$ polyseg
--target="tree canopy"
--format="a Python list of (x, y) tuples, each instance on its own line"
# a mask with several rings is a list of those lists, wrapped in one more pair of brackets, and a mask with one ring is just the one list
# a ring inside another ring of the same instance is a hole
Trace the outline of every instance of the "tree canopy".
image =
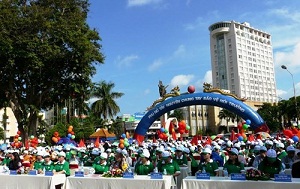
[(91, 78), (96, 72), (95, 65), (104, 61), (104, 57), (101, 52), (100, 37), (98, 33), (95, 29), (91, 29), (87, 23), (87, 16), (89, 9), (89, 0), (4, 0), (0, 2), (0, 77), (0, 99), (2, 107), (4, 102), (8, 102), (13, 111), (18, 123), (19, 130), (26, 135), (23, 138), (36, 132), (38, 118), (38, 114), (41, 109), (47, 109), (52, 108), (55, 103), (62, 103), (71, 96), (82, 101), (85, 99), (87, 90), (92, 85)]

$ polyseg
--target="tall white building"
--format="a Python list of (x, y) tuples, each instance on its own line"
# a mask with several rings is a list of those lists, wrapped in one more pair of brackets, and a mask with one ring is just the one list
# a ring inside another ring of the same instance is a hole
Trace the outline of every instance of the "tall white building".
[(263, 31), (251, 27), (249, 23), (240, 23), (233, 21), (225, 21), (212, 24), (209, 28), (210, 34), (211, 65), (212, 69), (213, 87), (230, 90), (231, 92), (239, 97), (247, 98), (247, 101), (258, 102), (267, 102), (272, 103), (277, 102), (275, 75), (273, 59), (273, 52), (271, 40), (271, 35)]

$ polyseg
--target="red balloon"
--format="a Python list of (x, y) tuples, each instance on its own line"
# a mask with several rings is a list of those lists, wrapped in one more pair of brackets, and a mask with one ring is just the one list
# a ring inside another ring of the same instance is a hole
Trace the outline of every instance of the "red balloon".
[(295, 134), (297, 134), (299, 132), (297, 128), (295, 127), (292, 128), (292, 133)]
[(292, 131), (287, 129), (283, 130), (284, 135), (290, 138), (292, 138), (294, 135)]
[(22, 133), (19, 131), (17, 131), (17, 134), (20, 135)]
[(194, 93), (195, 91), (195, 87), (192, 85), (188, 87), (188, 92), (190, 93)]

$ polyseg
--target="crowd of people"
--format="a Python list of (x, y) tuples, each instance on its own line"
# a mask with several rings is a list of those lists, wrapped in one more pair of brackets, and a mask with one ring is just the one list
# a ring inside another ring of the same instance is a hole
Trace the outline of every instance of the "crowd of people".
[(219, 169), (227, 170), (228, 174), (235, 173), (243, 173), (246, 167), (253, 167), (273, 177), (286, 169), (291, 169), (292, 176), (296, 178), (300, 178), (300, 143), (287, 138), (277, 139), (273, 138), (261, 139), (257, 139), (253, 141), (231, 141), (227, 138), (221, 137), (217, 137), (212, 141), (200, 140), (195, 144), (188, 140), (180, 141), (169, 141), (167, 142), (160, 140), (156, 142), (150, 141), (146, 141), (141, 144), (134, 142), (127, 147), (122, 149), (115, 143), (106, 142), (102, 142), (99, 147), (94, 147), (93, 144), (86, 147), (71, 147), (67, 145), (61, 146), (50, 146), (25, 149), (24, 148), (16, 149), (9, 148), (5, 150), (0, 150), (1, 164), (9, 170), (16, 170), (20, 173), (31, 170), (36, 170), (40, 175), (46, 171), (51, 171), (56, 174), (64, 174), (68, 177), (71, 173), (70, 170), (82, 167), (92, 167), (95, 174), (102, 174), (113, 169), (119, 169), (123, 171), (133, 171), (138, 175), (147, 175), (153, 172), (161, 172), (164, 174), (176, 176), (180, 175), (180, 166), (188, 167), (191, 175), (195, 175), (198, 171), (208, 173), (212, 176), (223, 176)]

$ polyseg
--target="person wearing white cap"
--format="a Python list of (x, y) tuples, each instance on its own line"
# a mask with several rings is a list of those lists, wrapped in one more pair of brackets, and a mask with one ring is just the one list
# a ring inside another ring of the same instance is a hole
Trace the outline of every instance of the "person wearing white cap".
[(280, 142), (281, 143), (277, 143), (276, 146), (277, 158), (281, 160), (286, 156), (287, 156), (287, 152), (285, 150), (284, 144)]
[(227, 169), (228, 173), (228, 174), (235, 173), (241, 173), (244, 169), (244, 164), (240, 162), (239, 163), (238, 157), (239, 153), (237, 149), (235, 148), (231, 148), (230, 152), (229, 153), (229, 158), (225, 164), (224, 163), (224, 168), (222, 169)]
[(35, 160), (33, 168), (38, 171), (42, 171), (42, 164), (44, 161), (43, 157), (44, 153), (44, 152), (40, 150), (40, 152), (39, 150), (36, 156), (36, 162)]
[(269, 174), (270, 177), (274, 178), (274, 174), (279, 174), (282, 170), (283, 169), (282, 162), (277, 158), (277, 154), (275, 150), (273, 149), (269, 149), (267, 152), (266, 156), (260, 164), (259, 163), (258, 169), (264, 173)]
[(296, 158), (295, 153), (296, 149), (292, 146), (288, 146), (286, 149), (287, 152), (287, 156), (286, 156), (282, 158), (282, 162), (286, 167), (287, 169), (291, 168), (293, 163), (294, 163)]
[(219, 172), (218, 168), (218, 164), (212, 159), (211, 158), (212, 150), (210, 148), (206, 148), (202, 150), (201, 155), (203, 160), (199, 163), (199, 168), (198, 166), (199, 171), (204, 172), (205, 170), (205, 172), (210, 174), (210, 176), (218, 176), (218, 172)]
[[(42, 164), (42, 170), (49, 171), (53, 171), (54, 167), (54, 165), (50, 158), (50, 155), (47, 151), (45, 154), (44, 152), (43, 159), (44, 157), (44, 162)], [(39, 173), (43, 173), (43, 171), (39, 171)]]
[(70, 172), (69, 163), (65, 160), (66, 156), (65, 152), (62, 151), (58, 153), (58, 160), (57, 164), (55, 164), (53, 171), (54, 173), (59, 174), (65, 174), (66, 176), (70, 176)]
[(152, 163), (151, 163), (149, 159), (150, 157), (150, 153), (148, 149), (143, 149), (143, 151), (140, 155), (140, 160), (135, 166), (135, 173), (138, 175), (147, 175), (151, 173), (152, 171), (153, 173), (154, 167)]
[(187, 166), (188, 162), (187, 163), (187, 158), (183, 153), (183, 146), (178, 146), (175, 150), (175, 155), (174, 159), (178, 164), (180, 166)]
[(180, 175), (180, 168), (177, 162), (172, 159), (172, 156), (170, 152), (166, 151), (162, 152), (162, 160), (158, 162), (158, 163), (157, 167), (159, 171), (164, 173), (165, 174), (169, 175), (178, 176)]
[(98, 162), (93, 163), (93, 168), (95, 169), (95, 173), (98, 174), (102, 174), (110, 170), (108, 169), (110, 168), (108, 162), (107, 164), (107, 160), (108, 156), (107, 153), (103, 152), (100, 154), (100, 158)]

